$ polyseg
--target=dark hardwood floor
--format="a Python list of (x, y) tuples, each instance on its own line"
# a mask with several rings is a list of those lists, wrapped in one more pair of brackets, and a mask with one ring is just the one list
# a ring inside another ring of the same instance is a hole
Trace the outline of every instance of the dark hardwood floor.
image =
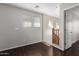
[(17, 48), (4, 51), (0, 52), (0, 56), (79, 56), (79, 41), (77, 41), (77, 42), (73, 44), (71, 48), (67, 49), (66, 51), (62, 51), (56, 48), (51, 46), (47, 46), (42, 43), (38, 43), (30, 45)]

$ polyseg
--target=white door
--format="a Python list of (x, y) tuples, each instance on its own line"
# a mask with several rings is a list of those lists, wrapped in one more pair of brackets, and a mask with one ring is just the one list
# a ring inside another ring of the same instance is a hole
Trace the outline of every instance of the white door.
[(72, 24), (71, 17), (71, 13), (68, 12), (70, 11), (66, 11), (65, 15), (66, 13), (65, 18), (65, 20), (66, 24), (65, 22), (66, 28), (66, 32), (65, 33), (66, 35), (65, 40), (66, 38), (65, 43), (65, 49), (67, 49), (71, 47), (72, 43)]

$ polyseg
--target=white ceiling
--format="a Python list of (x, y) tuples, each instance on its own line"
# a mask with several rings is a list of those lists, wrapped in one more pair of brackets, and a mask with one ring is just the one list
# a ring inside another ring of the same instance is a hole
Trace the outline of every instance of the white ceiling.
[(70, 9), (78, 5), (79, 5), (78, 3), (63, 3), (62, 6), (63, 4), (63, 9), (66, 10)]
[[(34, 11), (45, 14), (56, 17), (59, 17), (60, 15), (60, 4), (58, 3), (12, 3), (9, 5), (11, 5), (25, 9), (31, 10)], [(63, 5), (62, 3), (63, 7), (65, 10), (72, 7), (73, 6), (77, 4), (75, 3), (63, 3)], [(39, 8), (35, 8), (36, 4), (37, 5), (41, 6)]]
[(77, 6), (75, 6), (75, 7), (68, 10), (69, 12), (70, 10), (71, 14), (73, 14), (78, 17), (79, 20), (79, 5)]
[[(26, 9), (34, 11), (41, 13), (48, 14), (46, 15), (54, 16), (58, 17), (59, 16), (58, 12), (59, 14), (59, 5), (61, 4), (57, 3), (15, 3), (11, 4), (11, 5), (15, 6)], [(35, 8), (36, 4), (37, 5), (41, 6), (39, 8)]]

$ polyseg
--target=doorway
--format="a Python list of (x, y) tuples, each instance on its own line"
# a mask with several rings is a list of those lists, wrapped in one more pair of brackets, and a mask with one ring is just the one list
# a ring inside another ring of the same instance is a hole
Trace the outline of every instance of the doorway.
[(64, 26), (65, 24), (64, 28), (65, 36), (64, 35), (65, 40), (64, 45), (65, 43), (65, 49), (67, 49), (71, 47), (72, 45), (72, 24), (71, 15), (68, 10), (66, 11), (64, 11)]
[(56, 21), (53, 25), (52, 32), (52, 43), (57, 44), (55, 45), (59, 45), (59, 41), (60, 39), (59, 34), (60, 36), (60, 30), (59, 25)]
[(67, 49), (71, 47), (72, 47), (72, 46), (75, 42), (79, 41), (79, 6), (77, 6), (68, 10), (65, 10), (64, 13), (64, 30), (65, 34), (64, 39), (65, 37), (65, 43), (64, 41), (65, 45), (65, 49)]

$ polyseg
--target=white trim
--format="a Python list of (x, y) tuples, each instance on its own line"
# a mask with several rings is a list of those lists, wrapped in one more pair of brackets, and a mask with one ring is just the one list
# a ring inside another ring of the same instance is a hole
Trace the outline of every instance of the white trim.
[(38, 41), (38, 42), (31, 43), (29, 44), (25, 44), (21, 45), (8, 48), (2, 49), (0, 49), (0, 51), (3, 51), (12, 49), (20, 47), (29, 45), (41, 42), (42, 41)]
[(51, 45), (57, 48), (62, 51), (64, 51), (64, 49), (63, 49), (59, 46), (55, 44), (53, 44)]
[(53, 43), (54, 44), (50, 44), (44, 41), (42, 41), (42, 43), (48, 46), (52, 46), (62, 51), (63, 51), (65, 50), (60, 47), (60, 46)]
[(49, 44), (46, 42), (42, 41), (43, 44), (47, 46), (51, 46), (51, 44)]

